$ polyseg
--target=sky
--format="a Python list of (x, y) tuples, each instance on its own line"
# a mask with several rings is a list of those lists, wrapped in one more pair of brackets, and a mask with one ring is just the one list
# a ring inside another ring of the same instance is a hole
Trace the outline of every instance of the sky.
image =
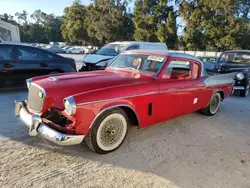
[[(73, 0), (0, 0), (0, 14), (4, 14), (5, 13), (13, 15), (15, 15), (16, 12), (21, 12), (24, 10), (26, 10), (30, 16), (35, 10), (41, 9), (41, 11), (42, 11), (49, 14), (52, 13), (59, 16), (63, 14), (63, 12), (64, 8), (69, 6), (72, 4)], [(90, 0), (81, 0), (82, 4), (86, 5), (90, 3)]]
[[(60, 17), (63, 13), (64, 8), (72, 5), (73, 0), (0, 0), (0, 14), (2, 14), (6, 13), (14, 16), (16, 12), (21, 12), (24, 10), (26, 10), (30, 16), (35, 10), (41, 9), (41, 11), (50, 14), (52, 13)], [(91, 0), (81, 0), (82, 4), (87, 5), (89, 4)], [(132, 0), (132, 2), (129, 6), (132, 11), (133, 8), (133, 3), (134, 1)], [(178, 33), (182, 32), (182, 28), (178, 28)], [(179, 19), (177, 19), (178, 24), (183, 22)]]

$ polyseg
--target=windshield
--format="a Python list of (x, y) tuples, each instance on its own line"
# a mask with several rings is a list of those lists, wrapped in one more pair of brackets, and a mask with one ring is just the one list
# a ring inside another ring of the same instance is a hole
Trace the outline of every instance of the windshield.
[(228, 63), (243, 64), (250, 64), (250, 53), (242, 52), (235, 52), (231, 53), (223, 53), (218, 60), (218, 64), (224, 63)]
[(217, 58), (215, 57), (199, 57), (200, 60), (204, 62), (216, 63)]
[(119, 54), (124, 48), (127, 45), (123, 44), (108, 44), (104, 46), (101, 49), (96, 52), (96, 54), (101, 55), (111, 56), (115, 56)]
[(165, 58), (160, 56), (139, 55), (137, 55), (139, 54), (124, 54), (120, 55), (113, 61), (109, 67), (114, 68), (118, 68), (130, 70), (138, 72), (152, 76), (156, 76), (163, 66), (165, 61)]

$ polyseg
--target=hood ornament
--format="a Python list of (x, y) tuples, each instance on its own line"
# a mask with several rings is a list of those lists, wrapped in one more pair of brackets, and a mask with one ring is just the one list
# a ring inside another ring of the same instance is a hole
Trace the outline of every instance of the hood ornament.
[(54, 77), (49, 77), (48, 80), (51, 81), (55, 82), (58, 81), (58, 78)]

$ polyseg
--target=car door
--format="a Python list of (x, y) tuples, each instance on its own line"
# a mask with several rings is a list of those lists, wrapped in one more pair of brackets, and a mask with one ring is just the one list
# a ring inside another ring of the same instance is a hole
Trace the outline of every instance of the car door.
[(12, 87), (14, 83), (12, 75), (13, 69), (13, 63), (14, 59), (13, 54), (13, 49), (11, 45), (0, 45), (0, 88), (5, 88)]
[(15, 68), (13, 72), (13, 76), (16, 82), (17, 83), (22, 86), (25, 85), (25, 80), (29, 78), (46, 74), (46, 69), (49, 65), (49, 61), (45, 60), (43, 55), (42, 50), (26, 46), (16, 46), (15, 49)]
[(162, 101), (161, 105), (163, 109), (167, 107), (168, 111), (162, 114), (162, 119), (165, 120), (189, 113), (193, 111), (198, 102), (197, 91), (197, 84), (200, 82), (197, 80), (193, 78), (195, 78), (192, 71), (193, 62), (189, 59), (177, 58), (171, 58), (167, 67), (160, 76), (160, 81), (159, 85), (161, 101)]

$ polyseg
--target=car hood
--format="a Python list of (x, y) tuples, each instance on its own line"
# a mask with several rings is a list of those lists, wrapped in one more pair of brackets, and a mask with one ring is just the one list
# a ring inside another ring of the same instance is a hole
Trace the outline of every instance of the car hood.
[(229, 72), (237, 72), (241, 71), (248, 72), (250, 71), (250, 64), (245, 64), (229, 63), (224, 63), (226, 64), (221, 64), (220, 66), (222, 70), (222, 71)]
[(50, 107), (52, 106), (59, 109), (63, 109), (64, 107), (63, 103), (63, 99), (69, 96), (73, 96), (81, 93), (113, 87), (117, 87), (125, 85), (143, 83), (147, 82), (153, 79), (153, 78), (142, 75), (138, 73), (132, 72), (124, 72), (120, 71), (118, 72), (107, 70), (102, 71), (94, 71), (73, 73), (59, 74), (34, 78), (33, 82), (44, 89), (46, 93), (46, 101), (50, 101)]
[(100, 62), (102, 61), (109, 60), (115, 57), (113, 56), (109, 56), (94, 54), (90, 54), (85, 56), (84, 61), (86, 63), (91, 63), (95, 64)]

